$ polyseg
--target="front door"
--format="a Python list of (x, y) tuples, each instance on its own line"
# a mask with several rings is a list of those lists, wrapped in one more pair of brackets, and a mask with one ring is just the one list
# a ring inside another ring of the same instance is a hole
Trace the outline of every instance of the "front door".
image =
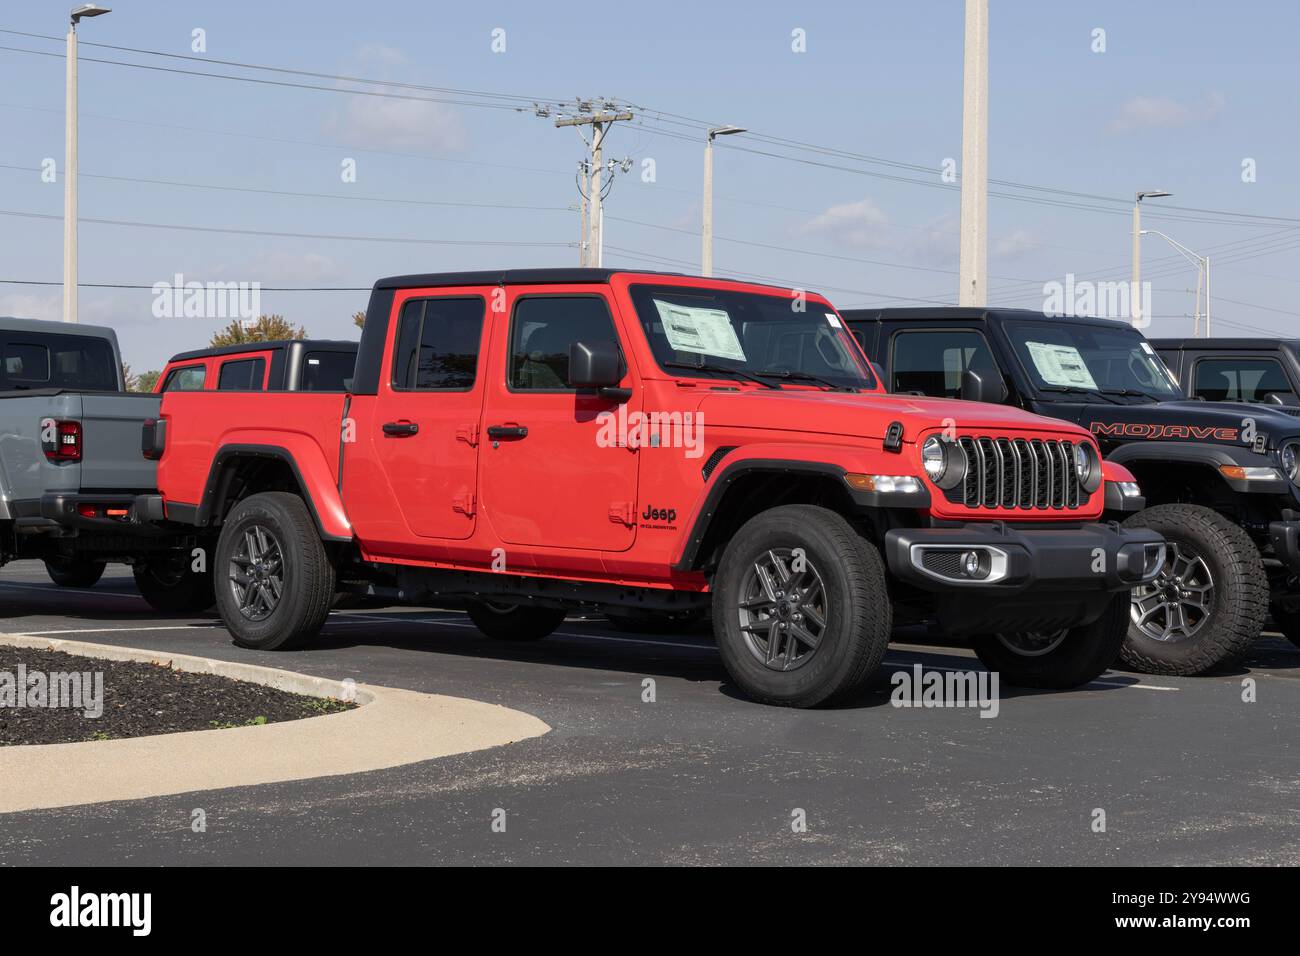
[[(496, 534), (507, 544), (606, 551), (626, 551), (634, 542), (637, 487), (637, 455), (610, 424), (620, 420), (620, 404), (593, 391), (568, 387), (569, 346), (574, 342), (620, 341), (612, 300), (605, 294), (592, 294), (590, 285), (570, 290), (555, 286), (511, 288), (505, 305), (510, 319), (497, 334), (493, 372), (485, 401), (480, 480), (485, 514)], [(639, 406), (639, 390), (635, 389), (626, 411), (634, 414)], [(631, 382), (631, 372), (625, 372), (623, 384)]]
[(377, 432), (370, 438), (407, 527), (415, 538), (465, 539), (473, 535), (478, 509), (476, 484), (484, 374), (480, 361), (486, 330), (486, 289), (457, 290), (454, 295), (413, 292), (400, 293), (394, 309), (398, 319), (389, 373), (380, 384), (375, 413), (367, 426)]

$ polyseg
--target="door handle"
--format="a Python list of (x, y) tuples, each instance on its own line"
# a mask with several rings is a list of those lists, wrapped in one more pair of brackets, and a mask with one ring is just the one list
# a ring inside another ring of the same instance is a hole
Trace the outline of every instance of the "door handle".
[(385, 423), (382, 427), (384, 435), (396, 437), (407, 437), (417, 435), (419, 428), (418, 424), (412, 422), (401, 421)]
[(528, 431), (527, 426), (513, 425), (495, 425), (487, 427), (487, 434), (490, 439), (498, 440), (501, 439), (521, 439), (527, 437)]

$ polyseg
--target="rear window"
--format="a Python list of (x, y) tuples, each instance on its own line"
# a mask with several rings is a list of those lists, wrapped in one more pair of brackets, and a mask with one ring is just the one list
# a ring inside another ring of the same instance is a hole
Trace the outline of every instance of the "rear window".
[(117, 391), (119, 386), (113, 350), (108, 340), (80, 335), (27, 335), (10, 333), (0, 344), (0, 390), (59, 389)]
[(218, 382), (218, 390), (259, 391), (263, 389), (265, 378), (265, 360), (261, 358), (236, 360), (226, 362), (221, 366)]
[(350, 391), (356, 362), (356, 355), (352, 352), (324, 351), (311, 351), (304, 355), (300, 387), (301, 391)]

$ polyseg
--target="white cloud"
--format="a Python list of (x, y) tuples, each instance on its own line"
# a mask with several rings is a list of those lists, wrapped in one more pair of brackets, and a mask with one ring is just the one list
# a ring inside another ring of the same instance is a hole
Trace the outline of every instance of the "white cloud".
[[(414, 99), (392, 99), (375, 96), (355, 95), (348, 98), (343, 106), (330, 112), (324, 123), (325, 131), (348, 142), (385, 148), (433, 150), (442, 153), (466, 151), (468, 144), (468, 136), (457, 110), (446, 104), (419, 99), (437, 95), (395, 86), (379, 86), (367, 84), (363, 87), (368, 91), (410, 97)], [(378, 44), (370, 44), (361, 48), (355, 58), (356, 65), (347, 72), (390, 82), (419, 82), (401, 50)]]
[(1149, 129), (1176, 128), (1210, 120), (1219, 115), (1226, 104), (1226, 98), (1221, 92), (1211, 92), (1198, 104), (1190, 104), (1165, 96), (1144, 96), (1132, 97), (1122, 105), (1118, 114), (1112, 121), (1109, 128), (1112, 133), (1121, 133)]
[(1016, 229), (1008, 233), (997, 237), (993, 243), (990, 253), (990, 257), (1002, 260), (1013, 260), (1021, 258), (1035, 250), (1041, 244), (1033, 233), (1025, 229)]
[(834, 205), (802, 225), (798, 231), (805, 235), (821, 235), (855, 248), (880, 248), (887, 243), (888, 218), (869, 197), (856, 201)]

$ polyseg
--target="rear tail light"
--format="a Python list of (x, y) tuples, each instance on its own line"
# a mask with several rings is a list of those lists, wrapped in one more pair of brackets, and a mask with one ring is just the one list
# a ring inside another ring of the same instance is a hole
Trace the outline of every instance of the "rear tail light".
[(42, 422), (41, 435), (42, 448), (47, 459), (52, 462), (79, 462), (82, 458), (82, 427), (80, 422), (72, 420), (61, 420), (47, 419)]

